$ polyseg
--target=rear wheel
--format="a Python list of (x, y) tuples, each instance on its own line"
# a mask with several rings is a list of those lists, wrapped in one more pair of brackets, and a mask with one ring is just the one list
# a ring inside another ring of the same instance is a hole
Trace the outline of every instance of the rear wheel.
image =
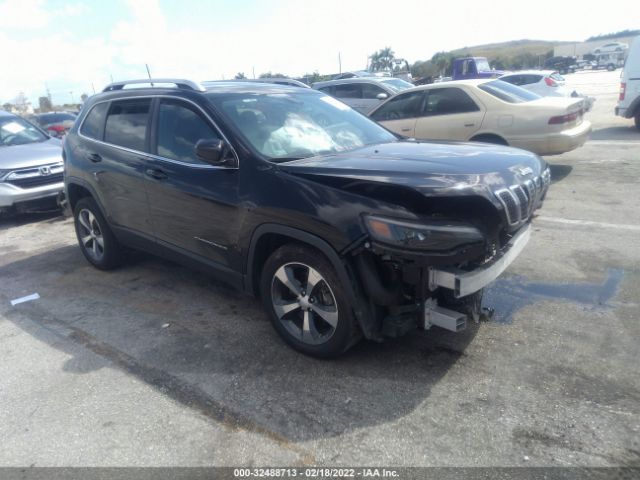
[(482, 134), (484, 135), (479, 135), (472, 138), (471, 137), (471, 141), (486, 143), (490, 143), (500, 145), (508, 146), (508, 143), (503, 138), (496, 135), (486, 134)]
[(274, 252), (265, 263), (261, 279), (261, 298), (275, 329), (290, 346), (306, 354), (318, 357), (334, 357), (346, 351), (358, 336), (353, 314), (343, 287), (331, 263), (320, 253), (308, 247), (297, 245), (285, 245)]
[(636, 128), (639, 130), (640, 130), (640, 111), (638, 111), (635, 116), (634, 119)]
[(86, 197), (79, 200), (74, 209), (74, 221), (77, 238), (83, 254), (88, 261), (94, 266), (100, 269), (107, 270), (117, 267), (121, 261), (121, 248), (118, 242), (101, 212), (94, 199), (90, 197)]

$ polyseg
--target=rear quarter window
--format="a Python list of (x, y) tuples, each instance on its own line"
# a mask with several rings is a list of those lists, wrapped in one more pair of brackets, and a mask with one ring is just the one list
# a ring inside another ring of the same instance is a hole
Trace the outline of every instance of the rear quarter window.
[(100, 103), (93, 106), (87, 115), (80, 129), (81, 134), (87, 137), (98, 140), (102, 140), (103, 134), (103, 130), (105, 118), (109, 103), (105, 102), (106, 103)]

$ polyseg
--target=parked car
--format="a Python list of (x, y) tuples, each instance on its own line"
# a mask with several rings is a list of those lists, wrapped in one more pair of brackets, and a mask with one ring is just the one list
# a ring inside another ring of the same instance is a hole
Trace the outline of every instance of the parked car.
[(596, 55), (595, 65), (592, 69), (605, 69), (609, 71), (613, 71), (618, 68), (623, 67), (625, 62), (625, 53), (619, 52), (613, 52), (611, 53), (601, 53)]
[(593, 54), (609, 53), (616, 52), (622, 52), (628, 49), (629, 45), (625, 43), (617, 42), (612, 42), (603, 45), (593, 50)]
[(367, 113), (380, 103), (400, 91), (413, 87), (412, 84), (401, 79), (389, 77), (360, 77), (312, 83), (312, 88), (319, 90), (336, 98), (358, 111), (365, 114)]
[(54, 137), (61, 138), (68, 132), (75, 121), (77, 115), (69, 112), (50, 112), (48, 113), (36, 114), (29, 118), (30, 120), (35, 123), (43, 129), (50, 135)]
[(345, 72), (335, 75), (331, 80), (339, 80), (351, 78), (376, 77), (390, 77), (392, 76), (390, 72), (378, 71), (380, 72), (371, 72), (367, 70), (360, 70), (358, 71), (353, 71)]
[(640, 131), (640, 36), (637, 36), (632, 42), (621, 76), (621, 80), (618, 104), (615, 108), (615, 114), (625, 118), (634, 118), (635, 125)]
[(452, 67), (452, 79), (455, 80), (473, 79), (490, 78), (498, 78), (506, 72), (499, 70), (495, 70), (491, 68), (486, 57), (465, 57), (463, 58), (458, 58), (453, 60)]
[(52, 138), (39, 128), (21, 117), (0, 110), (0, 216), (16, 211), (25, 211), (35, 209), (50, 208), (55, 205), (57, 197), (63, 189), (63, 168), (61, 142)]
[(584, 109), (582, 99), (576, 98), (541, 97), (534, 93), (501, 80), (468, 80), (421, 86), (398, 94), (372, 111), (369, 116), (387, 128), (401, 135), (419, 139), (473, 141), (489, 142), (517, 147), (542, 155), (552, 155), (567, 152), (584, 144), (591, 130), (590, 122), (583, 120)]
[(594, 97), (586, 97), (578, 93), (575, 89), (567, 87), (565, 79), (558, 72), (550, 70), (524, 70), (500, 76), (500, 80), (507, 82), (533, 92), (543, 97), (549, 96), (566, 97), (578, 97), (584, 99), (585, 112), (591, 110), (594, 101)]
[(577, 64), (577, 58), (572, 56), (555, 56), (545, 60), (544, 65), (545, 68), (557, 71), (562, 75), (569, 73), (574, 73), (578, 67)]
[(310, 355), (337, 356), (363, 337), (377, 340), (435, 326), (457, 331), (465, 327), (468, 314), (479, 313), (482, 288), (496, 278), (520, 253), (529, 239), (532, 213), (541, 205), (550, 182), (549, 168), (541, 158), (528, 152), (486, 144), (461, 145), (426, 143), (403, 140), (337, 100), (314, 90), (246, 82), (217, 83), (204, 86), (187, 80), (158, 79), (155, 84), (174, 82), (176, 87), (135, 88), (149, 80), (114, 83), (89, 99), (64, 143), (66, 189), (80, 248), (87, 261), (99, 269), (113, 269), (123, 260), (121, 246), (140, 248), (202, 269), (252, 295), (259, 295), (275, 329), (290, 346)]

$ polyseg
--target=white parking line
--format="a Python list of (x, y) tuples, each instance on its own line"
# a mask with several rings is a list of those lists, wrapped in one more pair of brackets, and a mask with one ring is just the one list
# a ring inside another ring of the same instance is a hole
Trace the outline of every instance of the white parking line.
[(543, 216), (539, 216), (535, 218), (538, 221), (567, 224), (572, 225), (606, 228), (635, 231), (640, 231), (640, 225), (619, 224), (615, 224), (603, 222), (590, 221), (586, 220), (578, 220)]

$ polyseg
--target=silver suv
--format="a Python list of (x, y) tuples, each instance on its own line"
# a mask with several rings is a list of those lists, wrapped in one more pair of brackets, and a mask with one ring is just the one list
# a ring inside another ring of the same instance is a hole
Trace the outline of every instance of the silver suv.
[(52, 138), (39, 128), (19, 116), (6, 112), (0, 111), (0, 216), (15, 209), (22, 210), (27, 210), (33, 207), (39, 207), (43, 201), (54, 206), (57, 196), (64, 190), (63, 177), (63, 164), (61, 142), (57, 139)]
[(357, 77), (352, 78), (319, 82), (314, 83), (311, 87), (336, 98), (363, 114), (367, 114), (383, 101), (401, 91), (413, 87), (412, 84), (401, 79), (390, 77)]

